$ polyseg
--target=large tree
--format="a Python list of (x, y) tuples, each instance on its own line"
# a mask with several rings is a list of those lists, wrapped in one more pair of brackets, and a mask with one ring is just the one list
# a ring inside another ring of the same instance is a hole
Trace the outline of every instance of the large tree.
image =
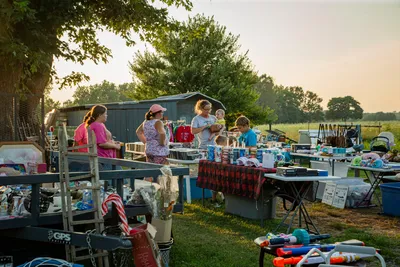
[(278, 86), (274, 86), (276, 108), (276, 112), (278, 116), (278, 121), (281, 123), (295, 123), (306, 122), (319, 121), (323, 120), (323, 109), (321, 105), (322, 99), (316, 93), (309, 91), (304, 91), (302, 87), (296, 86), (290, 87)]
[[(139, 1), (131, 0), (112, 0), (94, 1), (72, 0), (68, 1), (54, 0), (0, 0), (0, 89), (3, 94), (13, 95), (18, 94), (25, 110), (19, 111), (26, 116), (35, 110), (47, 84), (51, 78), (57, 78), (53, 65), (53, 57), (83, 64), (85, 60), (91, 60), (97, 63), (101, 61), (106, 62), (111, 55), (111, 51), (100, 43), (97, 37), (97, 32), (101, 30), (108, 30), (124, 38), (129, 46), (134, 44), (132, 32), (137, 32), (142, 40), (150, 40), (159, 32), (175, 27), (176, 23), (171, 20), (165, 7), (157, 7), (146, 0)], [(7, 101), (2, 105), (8, 105), (8, 113), (0, 114), (0, 125), (14, 131), (12, 122), (11, 124), (12, 101)], [(59, 81), (62, 86), (71, 85), (89, 77), (79, 73), (72, 73)], [(160, 0), (161, 4), (180, 6), (190, 9), (192, 3), (188, 0)]]
[(338, 97), (330, 99), (327, 105), (328, 109), (326, 113), (327, 119), (335, 120), (339, 120), (346, 121), (350, 119), (362, 119), (363, 115), (363, 110), (361, 107), (359, 102), (355, 100), (352, 96), (347, 96), (343, 97)]
[(101, 84), (97, 84), (88, 86), (79, 86), (76, 90), (73, 95), (73, 102), (64, 102), (64, 106), (76, 106), (88, 104), (95, 104), (104, 103), (119, 102), (128, 101), (132, 100), (124, 94), (124, 90), (132, 90), (129, 84), (123, 84), (118, 86), (113, 83), (104, 80)]
[(301, 107), (302, 112), (305, 116), (305, 120), (308, 122), (314, 122), (323, 121), (324, 117), (323, 109), (321, 105), (323, 99), (319, 97), (316, 93), (310, 91), (306, 91), (302, 100)]
[(177, 94), (197, 91), (219, 100), (227, 107), (227, 121), (231, 123), (238, 115), (243, 114), (249, 116), (254, 123), (266, 123), (272, 110), (260, 108), (255, 103), (259, 96), (253, 86), (258, 82), (258, 78), (246, 53), (239, 53), (238, 37), (228, 32), (225, 27), (219, 24), (212, 18), (197, 15), (182, 24), (179, 29), (161, 34), (154, 41), (155, 52), (137, 52), (130, 66), (135, 84), (135, 90), (133, 95), (135, 99), (149, 99), (164, 95)]

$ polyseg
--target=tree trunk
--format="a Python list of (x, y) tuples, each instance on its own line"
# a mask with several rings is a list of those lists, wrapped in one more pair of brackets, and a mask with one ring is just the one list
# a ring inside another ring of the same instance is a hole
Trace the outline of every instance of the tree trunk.
[[(44, 122), (42, 117), (42, 113), (41, 100), (44, 96), (44, 92), (47, 85), (49, 81), (50, 75), (50, 68), (43, 67), (37, 71), (39, 72), (34, 73), (26, 84), (29, 91), (25, 93), (25, 97), (22, 97), (19, 102), (19, 119), (24, 122), (28, 125), (30, 130), (28, 135), (41, 137), (40, 133), (43, 127), (41, 127)], [(52, 66), (53, 61), (52, 54), (46, 58), (48, 66)]]
[(11, 141), (17, 139), (15, 125), (15, 120), (16, 116), (15, 112), (16, 102), (16, 89), (21, 80), (22, 72), (22, 63), (9, 60), (13, 57), (4, 55), (6, 56), (0, 56), (0, 96), (2, 104), (0, 106), (0, 141)]

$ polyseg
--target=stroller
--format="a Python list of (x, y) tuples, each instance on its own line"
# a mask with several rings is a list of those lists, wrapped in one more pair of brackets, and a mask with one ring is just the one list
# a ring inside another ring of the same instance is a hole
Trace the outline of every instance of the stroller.
[(373, 138), (371, 141), (370, 146), (370, 150), (373, 152), (381, 152), (385, 153), (389, 152), (394, 145), (394, 135), (390, 132), (381, 132), (378, 136)]

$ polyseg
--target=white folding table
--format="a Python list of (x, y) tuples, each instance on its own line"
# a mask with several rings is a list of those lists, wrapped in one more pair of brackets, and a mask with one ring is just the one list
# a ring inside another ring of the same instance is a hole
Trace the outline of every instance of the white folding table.
[[(376, 168), (356, 166), (349, 165), (348, 167), (357, 171), (358, 171), (358, 172), (355, 172), (355, 177), (359, 177), (359, 172), (360, 171), (364, 171), (364, 172), (368, 179), (368, 181), (371, 185), (371, 188), (360, 203), (364, 203), (368, 198), (369, 203), (371, 199), (374, 194), (378, 196), (376, 198), (381, 212), (383, 212), (382, 208), (381, 199), (381, 194), (379, 190), (378, 191), (376, 190), (379, 185), (382, 181), (383, 179), (392, 180), (394, 181), (392, 182), (400, 181), (394, 176), (388, 176), (388, 174), (395, 173), (400, 173), (400, 168)], [(371, 202), (368, 206), (369, 207), (371, 206)], [(355, 206), (358, 207), (360, 206)]]
[[(284, 183), (289, 186), (289, 192), (286, 193), (294, 198), (291, 206), (277, 227), (273, 232), (277, 234), (280, 228), (286, 226), (287, 228), (286, 233), (289, 234), (293, 224), (295, 218), (298, 212), (298, 220), (299, 228), (302, 228), (302, 221), (304, 220), (306, 226), (306, 230), (311, 233), (318, 234), (320, 233), (310, 217), (304, 204), (304, 200), (306, 196), (313, 184), (313, 182), (338, 180), (342, 178), (335, 176), (299, 176), (289, 177), (277, 175), (276, 174), (266, 173), (264, 177), (275, 180), (274, 184), (280, 183), (278, 182)], [(290, 221), (289, 223), (285, 223), (288, 218)], [(280, 194), (275, 195), (280, 197)], [(285, 197), (282, 194), (281, 197)]]
[(322, 161), (327, 160), (331, 166), (332, 172), (331, 172), (334, 177), (335, 174), (335, 161), (339, 160), (343, 160), (350, 161), (356, 156), (327, 156), (317, 155), (298, 153), (290, 153), (290, 156), (297, 157), (312, 158), (321, 159)]

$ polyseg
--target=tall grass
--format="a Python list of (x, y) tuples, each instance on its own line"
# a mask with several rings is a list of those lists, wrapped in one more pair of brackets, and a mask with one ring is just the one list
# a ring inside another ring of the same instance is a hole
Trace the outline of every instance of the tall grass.
[[(380, 123), (381, 127), (382, 126), (379, 132), (379, 128), (371, 127), (362, 127), (362, 136), (366, 149), (368, 149), (370, 141), (380, 133), (380, 131), (385, 132), (392, 132), (395, 137), (395, 148), (400, 150), (400, 121), (387, 121)], [(299, 123), (297, 124), (276, 124), (272, 125), (272, 129), (278, 129), (285, 132), (287, 137), (291, 138), (295, 140), (299, 140), (299, 130), (319, 130), (319, 123)], [(359, 124), (363, 126), (378, 126), (379, 122), (373, 121), (357, 121), (352, 123), (354, 125)], [(256, 127), (263, 131), (269, 129), (269, 125), (261, 125)]]

